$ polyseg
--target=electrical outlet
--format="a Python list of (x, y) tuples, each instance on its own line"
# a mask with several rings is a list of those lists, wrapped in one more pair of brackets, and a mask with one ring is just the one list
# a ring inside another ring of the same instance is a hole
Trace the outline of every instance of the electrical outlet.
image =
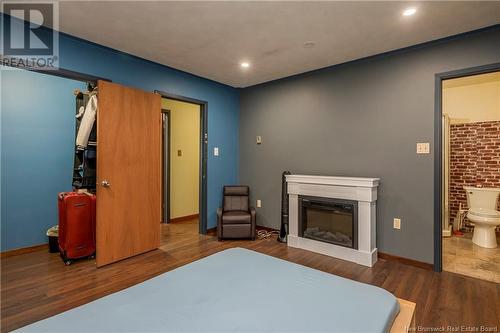
[(219, 148), (218, 147), (214, 147), (214, 148), (213, 152), (214, 156), (219, 156)]
[(430, 152), (430, 143), (417, 143), (417, 148), (416, 150), (417, 154), (429, 154)]
[(259, 198), (256, 203), (257, 208), (261, 208), (262, 206), (261, 200)]
[(399, 218), (394, 218), (393, 221), (393, 228), (396, 229), (400, 230), (401, 228), (401, 219)]

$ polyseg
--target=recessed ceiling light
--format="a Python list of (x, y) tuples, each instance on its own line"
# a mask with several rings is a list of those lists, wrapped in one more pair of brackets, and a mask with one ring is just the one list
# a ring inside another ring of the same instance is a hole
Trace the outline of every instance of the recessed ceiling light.
[(313, 41), (306, 41), (305, 43), (304, 41), (303, 47), (306, 48), (311, 48), (315, 46), (315, 42)]
[(250, 66), (251, 65), (247, 62), (244, 62), (240, 63), (240, 66), (243, 68), (249, 68)]
[(414, 15), (417, 11), (417, 9), (415, 8), (409, 8), (403, 11), (403, 16), (410, 16)]

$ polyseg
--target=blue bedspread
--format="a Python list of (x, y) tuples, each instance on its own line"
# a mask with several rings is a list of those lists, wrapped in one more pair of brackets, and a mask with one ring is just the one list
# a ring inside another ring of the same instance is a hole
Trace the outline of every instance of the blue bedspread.
[(350, 280), (241, 248), (234, 248), (217, 253), (166, 273), (129, 288), (20, 329), (16, 332), (310, 332), (387, 332), (399, 310), (397, 299), (384, 289)]

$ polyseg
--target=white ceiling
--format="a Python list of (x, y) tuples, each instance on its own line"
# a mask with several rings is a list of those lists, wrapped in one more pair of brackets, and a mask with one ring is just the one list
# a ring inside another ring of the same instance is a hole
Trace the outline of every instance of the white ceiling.
[[(284, 2), (226, 2), (108, 1), (62, 1), (60, 5), (60, 30), (69, 34), (188, 72), (236, 87), (244, 87), (412, 45), (500, 23), (500, 1), (482, 2), (476, 1), (462, 2), (450, 1), (438, 2), (364, 1), (335, 2), (331, 1), (315, 2), (306, 1)], [(419, 11), (414, 15), (406, 18), (400, 14), (407, 7), (415, 7)], [(238, 65), (243, 61), (248, 61), (252, 66), (245, 70)], [(310, 49), (303, 46), (306, 41), (313, 41), (316, 45)]]

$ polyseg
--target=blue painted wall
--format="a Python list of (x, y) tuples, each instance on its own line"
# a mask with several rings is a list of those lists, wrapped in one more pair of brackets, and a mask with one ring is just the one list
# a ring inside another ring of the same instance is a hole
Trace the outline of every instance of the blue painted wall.
[[(208, 102), (208, 130), (209, 140), (208, 147), (209, 153), (207, 170), (208, 176), (208, 228), (216, 227), (216, 210), (220, 203), (223, 184), (238, 184), (239, 114), (239, 90), (228, 86), (148, 61), (60, 33), (60, 68), (97, 76), (109, 79), (114, 82), (148, 91), (158, 90), (206, 101)], [(40, 243), (45, 238), (31, 239), (25, 242), (11, 242), (7, 239), (28, 239), (28, 226), (19, 221), (4, 219), (4, 209), (10, 209), (4, 205), (4, 197), (12, 196), (11, 189), (2, 190), (2, 251), (21, 246), (27, 246)], [(17, 180), (18, 188), (24, 188), (34, 181), (39, 189), (48, 186), (48, 180), (44, 178), (31, 179), (26, 176)], [(2, 188), (4, 185), (4, 180), (13, 176), (9, 171), (16, 165), (13, 159), (2, 156)], [(20, 94), (26, 88), (16, 82), (3, 80), (2, 91), (7, 88)], [(7, 137), (4, 132), (4, 127), (8, 126), (2, 120), (2, 149), (16, 151), (15, 142), (7, 140), (5, 146), (3, 142)], [(214, 147), (219, 147), (220, 156), (214, 157), (212, 153)], [(62, 98), (63, 93), (54, 90), (50, 93)], [(28, 218), (40, 217), (40, 213), (33, 212)], [(69, 129), (67, 140), (73, 140), (73, 134)], [(2, 113), (10, 113), (2, 104)], [(18, 153), (29, 155), (32, 151), (23, 151)], [(33, 134), (27, 133), (29, 139), (34, 139)], [(4, 230), (4, 225), (13, 227)], [(74, 97), (70, 91), (69, 96)]]
[(20, 70), (1, 70), (1, 183), (1, 222), (1, 250), (5, 250), (39, 244), (46, 242), (45, 231), (57, 223), (57, 193), (71, 190), (74, 149), (75, 113), (75, 100), (72, 89), (85, 89), (85, 85), (81, 82)]

